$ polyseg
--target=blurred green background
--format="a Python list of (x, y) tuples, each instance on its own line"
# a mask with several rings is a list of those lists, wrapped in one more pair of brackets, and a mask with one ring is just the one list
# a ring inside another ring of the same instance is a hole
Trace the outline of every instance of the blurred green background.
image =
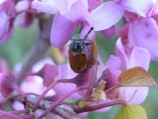
[[(13, 69), (14, 68), (16, 64), (17, 64), (24, 60), (23, 59), (26, 52), (32, 45), (35, 40), (38, 36), (39, 31), (38, 30), (37, 21), (35, 21), (33, 25), (30, 27), (26, 29), (18, 27), (16, 27), (14, 35), (9, 41), (2, 45), (0, 45), (0, 57), (1, 57), (7, 60), (11, 69)], [(158, 88), (151, 87), (149, 91), (149, 94), (146, 100), (142, 105), (145, 109), (147, 112), (149, 119), (158, 119), (158, 112), (157, 114), (158, 108)], [(107, 39), (100, 34), (97, 34), (97, 47), (104, 61), (106, 62), (106, 61), (109, 56), (109, 55), (114, 53), (115, 42), (116, 42), (117, 37), (113, 40), (111, 40)], [(117, 107), (113, 107), (110, 111), (104, 113), (104, 112), (101, 113), (91, 112), (88, 117), (90, 119), (113, 119), (115, 115), (120, 107), (119, 106), (115, 106)], [(158, 81), (158, 63), (156, 62), (151, 62), (149, 71), (156, 81)]]

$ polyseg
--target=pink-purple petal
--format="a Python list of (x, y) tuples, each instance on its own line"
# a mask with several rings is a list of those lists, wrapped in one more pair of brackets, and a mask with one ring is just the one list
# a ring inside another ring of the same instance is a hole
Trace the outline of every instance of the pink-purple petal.
[(6, 60), (2, 58), (0, 58), (0, 73), (5, 73), (9, 71), (9, 69), (8, 64)]
[(14, 30), (14, 28), (10, 28), (8, 32), (9, 33), (4, 34), (0, 39), (0, 44), (3, 43), (4, 43), (10, 39), (13, 34)]
[(112, 26), (118, 22), (121, 18), (123, 15), (123, 11), (118, 5), (111, 1), (109, 2), (107, 2), (101, 5), (95, 9), (90, 13), (91, 21), (91, 25), (94, 27), (95, 31), (98, 31), (110, 28)]
[(67, 64), (63, 64), (59, 65), (58, 69), (59, 73), (59, 79), (69, 79), (74, 78), (77, 74), (73, 72), (71, 68), (69, 63), (65, 63)]
[(1, 30), (0, 35), (0, 40), (2, 36), (3, 37), (4, 34), (6, 34), (9, 28), (9, 24), (10, 20), (9, 22), (9, 16), (5, 13), (7, 12), (2, 11), (1, 13), (0, 11), (0, 32)]
[(110, 28), (103, 30), (100, 31), (104, 36), (110, 39), (114, 38), (116, 34), (116, 25), (111, 26)]
[(51, 31), (51, 44), (56, 47), (61, 47), (65, 45), (71, 37), (72, 36), (74, 31), (76, 27), (76, 23), (73, 22), (69, 20), (63, 16), (59, 14), (57, 14), (54, 19)]
[(124, 50), (123, 43), (122, 45), (121, 38), (119, 38), (116, 43), (116, 53), (118, 57), (119, 57), (121, 61), (121, 65), (123, 69), (129, 69), (127, 68), (131, 67), (131, 65), (128, 57)]
[(140, 104), (146, 99), (148, 92), (148, 87), (123, 87), (119, 89), (119, 98), (123, 100), (128, 102), (128, 104)]
[(88, 8), (87, 7), (84, 3), (83, 1), (79, 0), (73, 3), (69, 12), (68, 17), (71, 21), (77, 22), (84, 21), (85, 19), (85, 22), (87, 18), (88, 19), (87, 17), (89, 16)]
[(121, 0), (121, 2), (119, 3), (121, 7), (125, 10), (136, 13), (141, 16), (146, 17), (150, 11), (153, 5), (154, 4), (152, 0)]
[(103, 0), (88, 0), (89, 11), (91, 11), (99, 6), (103, 3)]
[[(71, 7), (71, 5), (77, 0), (71, 0), (73, 1), (68, 4), (68, 0), (50, 0), (48, 1), (53, 2), (54, 6), (56, 7), (58, 11), (61, 15), (65, 15), (69, 12), (69, 8), (67, 7)], [(46, 0), (42, 0), (44, 1)]]
[(121, 64), (121, 63), (120, 59), (116, 56), (112, 55), (111, 54), (106, 64), (106, 68), (108, 68), (119, 69)]
[[(91, 28), (88, 24), (84, 24), (80, 34), (80, 37), (82, 40)], [(93, 29), (90, 34), (89, 32), (89, 34), (87, 38), (89, 40), (94, 40), (95, 35), (95, 31)]]
[(131, 43), (136, 46), (145, 48), (146, 49), (150, 52), (151, 59), (154, 60), (158, 60), (158, 53), (156, 52), (158, 47), (158, 27), (156, 21), (152, 18), (141, 18), (143, 19), (138, 19), (133, 22), (131, 26), (130, 24), (129, 31), (129, 35), (128, 33), (129, 38), (128, 36), (130, 43)]
[[(54, 87), (55, 93), (56, 91), (57, 98), (61, 98), (65, 95), (66, 95), (76, 88), (76, 85), (72, 83), (60, 83)], [(74, 94), (69, 97), (70, 98), (81, 98), (81, 96), (77, 93)]]
[(138, 66), (142, 67), (147, 70), (148, 70), (150, 62), (150, 55), (148, 51), (148, 50), (145, 49), (140, 47), (135, 47), (132, 52), (130, 59), (131, 65), (134, 66)]
[(33, 8), (41, 12), (45, 12), (50, 14), (54, 14), (58, 12), (57, 11), (56, 7), (51, 4), (47, 3), (47, 0), (45, 0), (45, 2), (40, 1), (38, 0), (34, 0), (32, 3), (32, 8)]

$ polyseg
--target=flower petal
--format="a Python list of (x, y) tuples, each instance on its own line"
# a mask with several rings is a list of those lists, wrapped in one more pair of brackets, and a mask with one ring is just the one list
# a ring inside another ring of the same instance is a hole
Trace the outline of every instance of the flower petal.
[[(34, 93), (38, 95), (41, 95), (42, 93), (46, 88), (47, 87), (44, 87), (43, 83), (43, 79), (38, 76), (28, 76), (27, 79), (25, 79), (22, 83), (20, 87), (25, 93), (29, 93), (30, 92)], [(47, 96), (51, 96), (55, 94), (54, 90), (50, 90), (46, 95)]]
[(77, 74), (73, 72), (71, 68), (69, 63), (64, 64), (58, 66), (60, 67), (58, 68), (59, 72), (59, 79), (69, 79), (74, 78)]
[(107, 29), (100, 31), (104, 36), (110, 39), (114, 38), (116, 34), (116, 25), (113, 25), (113, 26)]
[(2, 38), (8, 31), (9, 29), (9, 24), (10, 20), (9, 22), (9, 16), (4, 12), (0, 12), (0, 24), (1, 22), (0, 27), (0, 32), (1, 30), (0, 35), (0, 42)]
[[(30, 7), (30, 1), (26, 0), (21, 0), (23, 1), (19, 1), (16, 5), (16, 8), (17, 12), (23, 11), (24, 10), (28, 10)], [(38, 2), (37, 0), (33, 1), (33, 3), (37, 1)]]
[(0, 4), (4, 3), (6, 0), (0, 0)]
[(125, 10), (136, 13), (144, 17), (147, 16), (153, 5), (153, 1), (151, 0), (123, 0), (121, 1), (123, 2), (119, 3), (121, 7)]
[(85, 20), (86, 22), (86, 20), (89, 15), (88, 9), (87, 6), (85, 6), (84, 2), (80, 0), (76, 1), (75, 3), (73, 3), (69, 12), (68, 18), (73, 21), (75, 22), (76, 21), (81, 21), (79, 20), (84, 21)]
[[(47, 0), (48, 1), (52, 2), (57, 9), (60, 14), (62, 15), (66, 15), (68, 13), (69, 9), (68, 7), (70, 7), (73, 3), (73, 2), (77, 0), (72, 0), (71, 3), (70, 1), (68, 5), (68, 0)], [(46, 1), (46, 0), (42, 0), (45, 1)]]
[(99, 6), (103, 3), (103, 0), (88, 0), (89, 10), (90, 11), (91, 11)]
[[(62, 96), (66, 95), (76, 88), (76, 85), (72, 83), (60, 83), (54, 87), (54, 89), (56, 93), (58, 99), (64, 97)], [(81, 96), (77, 93), (75, 93), (68, 98), (81, 98)]]
[(108, 68), (119, 69), (121, 64), (121, 62), (119, 58), (113, 55), (110, 55), (110, 57), (107, 62), (106, 64), (106, 68)]
[(10, 39), (13, 34), (14, 30), (12, 27), (11, 30), (10, 28), (7, 34), (4, 34), (3, 38), (2, 36), (0, 40), (0, 44), (3, 43), (4, 43)]
[(132, 52), (130, 60), (132, 66), (140, 66), (147, 70), (148, 70), (150, 62), (150, 55), (148, 51), (148, 50), (145, 49), (140, 47), (135, 47)]
[(152, 60), (158, 60), (158, 53), (156, 52), (158, 47), (158, 28), (157, 24), (155, 20), (151, 18), (141, 18), (143, 19), (135, 20), (135, 21), (131, 26), (130, 24), (128, 38), (130, 42), (131, 43), (136, 46), (141, 47), (142, 47), (148, 50), (150, 54)]
[(101, 5), (95, 9), (90, 13), (91, 20), (91, 24), (94, 28), (97, 32), (98, 31), (110, 28), (112, 26), (120, 20), (123, 15), (123, 11), (118, 5), (111, 1), (109, 2), (107, 2)]
[(39, 10), (37, 11), (45, 12), (50, 14), (54, 14), (57, 13), (57, 10), (53, 4), (49, 4), (49, 0), (46, 0), (42, 2), (43, 1), (34, 0), (32, 3), (32, 8)]
[(131, 67), (131, 65), (128, 57), (127, 56), (127, 55), (124, 50), (123, 45), (121, 41), (121, 38), (119, 38), (116, 43), (116, 53), (118, 57), (119, 57), (121, 61), (121, 65), (123, 69), (129, 69), (127, 68)]
[(122, 87), (121, 89), (120, 87), (119, 96), (122, 100), (129, 101), (128, 103), (131, 104), (140, 104), (145, 100), (148, 93), (148, 87)]
[(61, 47), (65, 45), (72, 35), (76, 27), (76, 23), (73, 22), (68, 20), (68, 19), (63, 16), (59, 14), (57, 14), (54, 19), (51, 31), (51, 44), (56, 47)]
[[(101, 78), (105, 81), (106, 81), (105, 91), (112, 88), (113, 87), (114, 87), (119, 84), (118, 79), (119, 75), (121, 74), (121, 70), (118, 69), (108, 68), (102, 72), (102, 74)], [(115, 90), (108, 91), (106, 94), (108, 99), (114, 99), (116, 96), (118, 92), (118, 89), (113, 89)]]
[[(91, 28), (89, 25), (85, 24), (84, 25), (82, 29), (80, 35), (81, 40), (82, 39), (86, 36), (88, 32)], [(93, 30), (88, 34), (88, 38), (86, 39), (90, 40), (94, 40), (95, 35), (95, 31)]]
[(3, 72), (4, 73), (9, 71), (8, 64), (6, 60), (1, 58), (0, 59), (0, 73)]

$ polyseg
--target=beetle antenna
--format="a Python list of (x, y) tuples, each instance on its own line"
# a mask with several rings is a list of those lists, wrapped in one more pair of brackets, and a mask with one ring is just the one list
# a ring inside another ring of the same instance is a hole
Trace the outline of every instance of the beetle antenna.
[(90, 29), (83, 39), (84, 40), (86, 40), (91, 31), (95, 28), (91, 27)]

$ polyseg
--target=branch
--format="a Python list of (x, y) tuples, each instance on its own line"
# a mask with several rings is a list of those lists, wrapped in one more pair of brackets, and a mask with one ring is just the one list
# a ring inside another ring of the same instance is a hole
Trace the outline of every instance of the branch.
[[(59, 105), (53, 110), (51, 112), (56, 114), (64, 118), (65, 119), (83, 119), (83, 117), (81, 117), (73, 111), (73, 109), (69, 106), (65, 104), (61, 104), (63, 105)], [(45, 110), (47, 110), (50, 106), (54, 104), (55, 103), (46, 100), (42, 100), (39, 105), (38, 108)], [(27, 97), (28, 101), (34, 105), (36, 102), (38, 98), (36, 98), (28, 97), (28, 99)]]
[[(24, 60), (24, 61), (21, 68), (20, 73), (28, 72), (34, 64), (38, 61), (43, 57), (45, 53), (48, 49), (50, 45), (49, 38), (50, 40), (50, 34), (52, 23), (52, 17), (51, 17), (46, 21), (41, 22), (42, 20), (39, 20), (39, 25), (41, 29), (41, 33), (40, 31), (39, 35), (31, 49), (27, 52), (25, 57)], [(45, 27), (43, 28), (41, 28), (42, 24), (47, 24), (43, 26)], [(42, 19), (44, 18), (39, 18)], [(43, 23), (44, 22), (46, 23)]]
[[(50, 40), (50, 34), (52, 23), (52, 19), (53, 19), (52, 17), (48, 18), (46, 19), (48, 20), (44, 20), (47, 18), (42, 17), (44, 18), (39, 18), (39, 26), (41, 30), (41, 32), (40, 32), (38, 37), (32, 47), (26, 54), (24, 58), (22, 66), (20, 71), (19, 74), (28, 72), (37, 61), (38, 61), (43, 57), (44, 57), (45, 52), (49, 49), (50, 45), (49, 38)], [(20, 84), (23, 80), (22, 78), (18, 83)]]
[(119, 105), (123, 105), (123, 106), (127, 105), (125, 101), (121, 100), (115, 100), (117, 101), (109, 102), (108, 102), (101, 104), (96, 105), (83, 108), (78, 108), (77, 106), (77, 109), (74, 105), (74, 108), (75, 112), (79, 113), (86, 112), (94, 111), (100, 109), (105, 108), (111, 106)]

